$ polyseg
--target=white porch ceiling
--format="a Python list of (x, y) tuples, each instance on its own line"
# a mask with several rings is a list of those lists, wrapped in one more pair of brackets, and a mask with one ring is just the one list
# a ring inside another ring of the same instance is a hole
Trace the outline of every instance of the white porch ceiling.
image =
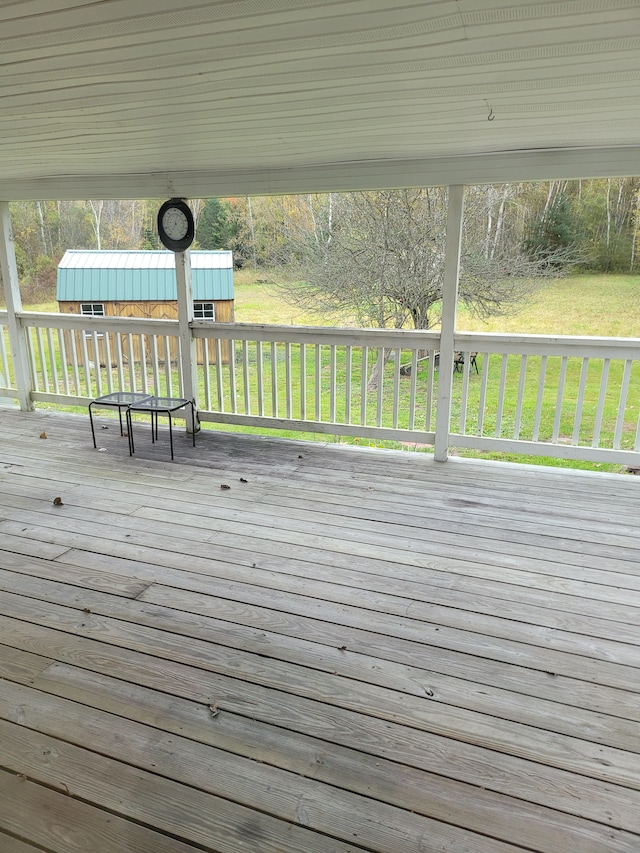
[(567, 177), (640, 175), (640, 0), (403, 0), (217, 0), (0, 0), (0, 199), (116, 198), (261, 194)]

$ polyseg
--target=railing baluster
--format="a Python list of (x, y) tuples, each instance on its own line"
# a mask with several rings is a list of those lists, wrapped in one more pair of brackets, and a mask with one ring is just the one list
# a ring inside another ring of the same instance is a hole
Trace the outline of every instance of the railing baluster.
[(306, 421), (307, 403), (306, 397), (307, 395), (307, 362), (306, 345), (304, 342), (300, 344), (300, 414), (301, 420)]
[(174, 339), (176, 343), (176, 350), (177, 356), (176, 360), (177, 382), (177, 392), (179, 397), (184, 397), (183, 390), (184, 389), (183, 372), (182, 343), (179, 336)]
[(153, 394), (156, 396), (161, 396), (160, 389), (160, 375), (159, 368), (158, 345), (158, 336), (154, 334), (150, 336), (151, 344), (152, 373), (153, 377)]
[(564, 395), (564, 388), (566, 379), (567, 363), (567, 357), (562, 357), (561, 361), (558, 388), (555, 411), (552, 439), (552, 443), (557, 443), (560, 429)]
[(369, 348), (366, 346), (362, 346), (361, 371), (361, 402), (360, 425), (363, 426), (367, 424), (367, 396), (368, 374), (368, 362)]
[(49, 379), (45, 355), (42, 334), (42, 330), (39, 326), (36, 330), (36, 335), (41, 374), (43, 379), (44, 391), (49, 394), (50, 388)]
[[(27, 331), (27, 347), (29, 355), (31, 374), (35, 392), (41, 391), (40, 379), (36, 362), (36, 346), (34, 343), (34, 334), (37, 330), (30, 328)], [(37, 339), (37, 333), (36, 335), (36, 341)]]
[(315, 362), (315, 420), (320, 422), (321, 418), (322, 379), (321, 371), (322, 367), (322, 351), (320, 343), (314, 346)]
[(353, 354), (351, 345), (347, 345), (345, 348), (345, 424), (351, 424), (351, 405), (352, 383), (352, 362)]
[(271, 409), (273, 417), (278, 417), (278, 380), (277, 357), (277, 346), (275, 341), (272, 341), (270, 347), (271, 369)]
[(460, 423), (459, 430), (461, 434), (465, 434), (466, 428), (469, 382), (469, 378), (470, 356), (468, 352), (464, 352), (463, 355), (464, 360), (463, 363), (462, 390), (461, 394), (460, 413)]
[(65, 395), (70, 395), (71, 391), (70, 387), (68, 370), (66, 345), (65, 338), (65, 331), (61, 328), (57, 329), (58, 337), (58, 342), (60, 357), (61, 370), (63, 378), (63, 387)]
[(229, 342), (229, 357), (230, 397), (231, 412), (235, 414), (238, 412), (237, 405), (236, 378), (235, 364), (236, 358), (236, 340), (232, 338)]
[(133, 338), (133, 334), (129, 333), (127, 336), (128, 340), (128, 353), (130, 384), (130, 391), (135, 393), (137, 390), (137, 386), (135, 372), (135, 358)]
[(118, 387), (119, 390), (124, 390), (125, 388), (124, 372), (123, 353), (123, 337), (122, 333), (118, 332), (116, 334), (116, 359), (117, 365)]
[(49, 327), (47, 330), (47, 345), (49, 360), (51, 371), (51, 377), (55, 394), (59, 393), (58, 376), (56, 361), (56, 356), (53, 341), (52, 329)]
[(503, 354), (502, 359), (499, 390), (496, 415), (495, 437), (501, 437), (502, 420), (504, 409), (505, 389), (506, 383), (508, 356), (507, 354)]
[(378, 427), (382, 427), (383, 405), (383, 395), (384, 375), (385, 361), (384, 348), (378, 348), (377, 353), (377, 368), (378, 372), (377, 379), (376, 410), (376, 424)]
[(577, 446), (579, 445), (580, 432), (585, 395), (586, 384), (589, 364), (589, 358), (584, 357), (582, 360), (575, 414), (572, 437), (572, 445)]
[(433, 408), (433, 402), (435, 399), (435, 350), (428, 350), (427, 381), (427, 396), (425, 410), (425, 430), (430, 431), (434, 415)]
[[(78, 357), (76, 341), (76, 330), (70, 330), (70, 338), (73, 376), (76, 395), (81, 396), (81, 383), (80, 379)], [(85, 333), (81, 331), (80, 334), (82, 335)]]
[[(111, 341), (111, 332), (105, 332), (104, 335), (105, 347), (106, 373), (108, 393), (113, 393), (114, 389), (113, 387), (112, 364)], [(155, 343), (155, 335), (153, 339)]]
[[(209, 338), (202, 339), (203, 367), (204, 402), (206, 410), (212, 410), (211, 399), (210, 374), (209, 349)], [(218, 399), (218, 409), (220, 402)]]
[(600, 437), (604, 408), (606, 397), (610, 364), (610, 358), (605, 358), (603, 362), (603, 366), (601, 378), (599, 397), (597, 407), (592, 445), (592, 447), (599, 447), (600, 443)]
[(97, 396), (102, 396), (102, 380), (100, 366), (100, 359), (98, 339), (97, 333), (94, 329), (92, 333), (92, 337), (94, 360), (89, 366), (93, 363), (93, 367), (95, 378), (96, 392)]
[(249, 375), (249, 351), (248, 342), (246, 339), (242, 341), (243, 365), (243, 380), (244, 402), (245, 414), (247, 415), (251, 414), (250, 376)]
[(527, 356), (526, 354), (521, 356), (520, 367), (520, 371), (518, 389), (514, 428), (514, 437), (516, 440), (520, 438), (522, 410), (524, 397), (524, 393), (526, 385)]
[(478, 412), (477, 435), (482, 437), (484, 428), (484, 420), (486, 403), (490, 356), (489, 352), (484, 352), (482, 360), (482, 366), (481, 383), (478, 408)]
[(264, 405), (263, 360), (263, 342), (259, 339), (256, 343), (257, 384), (258, 410), (259, 416), (264, 416)]
[(141, 375), (142, 393), (148, 393), (147, 363), (146, 354), (146, 344), (144, 335), (140, 333), (139, 338), (140, 366)]
[(172, 364), (171, 341), (170, 336), (164, 336), (165, 373), (166, 387), (166, 396), (171, 397), (173, 396), (173, 377)]
[(87, 344), (87, 332), (83, 330), (81, 331), (82, 351), (82, 358), (86, 387), (86, 396), (91, 397), (95, 396), (92, 389), (92, 384), (90, 370), (90, 363)]
[(216, 362), (215, 366), (216, 378), (216, 383), (218, 399), (218, 407), (220, 412), (225, 412), (224, 393), (223, 360), (221, 339), (215, 339), (216, 351)]
[(7, 327), (3, 325), (0, 325), (0, 362), (2, 366), (2, 374), (7, 387), (11, 386), (11, 378), (7, 354), (6, 340), (5, 336), (7, 333)]
[(392, 426), (395, 430), (398, 428), (399, 418), (399, 403), (400, 381), (401, 353), (400, 347), (394, 350), (395, 357), (394, 360), (394, 377), (393, 400), (393, 415)]
[(293, 410), (292, 399), (292, 375), (291, 352), (291, 344), (287, 341), (285, 344), (285, 373), (286, 395), (286, 415), (287, 419), (291, 419)]
[[(418, 363), (418, 349), (413, 349), (411, 354), (410, 377), (410, 390), (409, 405), (408, 426), (411, 431), (415, 428), (416, 404), (417, 383)], [(429, 418), (429, 415), (427, 415), (427, 422)]]
[(535, 413), (533, 434), (532, 441), (538, 441), (541, 418), (545, 379), (546, 378), (547, 356), (543, 355), (541, 359), (538, 381), (538, 390)]
[(628, 358), (625, 362), (619, 400), (618, 411), (614, 435), (613, 449), (620, 449), (621, 445), (627, 400), (631, 374), (632, 361)]
[(336, 398), (337, 366), (337, 360), (336, 345), (331, 343), (329, 351), (330, 363), (330, 386), (329, 417), (330, 422), (334, 424), (336, 423)]

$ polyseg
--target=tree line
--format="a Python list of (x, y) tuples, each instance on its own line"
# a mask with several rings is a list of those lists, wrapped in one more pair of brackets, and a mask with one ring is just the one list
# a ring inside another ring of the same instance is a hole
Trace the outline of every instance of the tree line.
[[(416, 302), (414, 289), (431, 290), (437, 301), (447, 190), (437, 188), (363, 193), (190, 200), (197, 226), (194, 249), (232, 249), (236, 265), (264, 269), (290, 270), (292, 278), (304, 276), (309, 286), (306, 295), (292, 288), (291, 297), (323, 301), (327, 310), (338, 309), (346, 268), (350, 277), (358, 276), (358, 289), (371, 293), (366, 313), (391, 311), (394, 316), (378, 317), (374, 324), (396, 325), (410, 317), (418, 328), (428, 328), (429, 319), (416, 316), (425, 306)], [(585, 271), (636, 273), (640, 243), (640, 178), (610, 179), (561, 181), (469, 187), (466, 194), (462, 294), (469, 288), (478, 311), (488, 313), (521, 296), (512, 282), (562, 269), (569, 263)], [(162, 200), (107, 201), (103, 200), (12, 202), (10, 208), (23, 298), (27, 302), (54, 299), (57, 264), (67, 249), (160, 249), (154, 218)], [(375, 296), (395, 278), (399, 295), (394, 306)], [(497, 297), (487, 283), (499, 280), (503, 289)], [(333, 295), (326, 282), (336, 282)], [(360, 318), (370, 324), (371, 316)]]

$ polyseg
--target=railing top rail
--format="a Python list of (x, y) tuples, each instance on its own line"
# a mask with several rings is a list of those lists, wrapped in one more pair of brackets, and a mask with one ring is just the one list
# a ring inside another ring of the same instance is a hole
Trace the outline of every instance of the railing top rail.
[(497, 333), (481, 333), (457, 332), (454, 338), (456, 348), (465, 351), (471, 350), (504, 354), (571, 355), (578, 357), (640, 359), (640, 338), (590, 337), (578, 336), (521, 335)]
[(191, 327), (195, 337), (243, 340), (257, 340), (283, 342), (338, 343), (344, 345), (352, 345), (418, 348), (431, 349), (439, 344), (440, 332), (408, 330), (393, 330), (314, 326), (302, 326), (232, 323), (212, 323), (205, 321), (193, 321)]
[(140, 332), (152, 335), (177, 334), (178, 326), (178, 320), (164, 319), (134, 318), (117, 316), (113, 317), (100, 317), (89, 315), (79, 315), (63, 313), (29, 312), (22, 312), (15, 314), (22, 325), (43, 328), (94, 330), (100, 332)]

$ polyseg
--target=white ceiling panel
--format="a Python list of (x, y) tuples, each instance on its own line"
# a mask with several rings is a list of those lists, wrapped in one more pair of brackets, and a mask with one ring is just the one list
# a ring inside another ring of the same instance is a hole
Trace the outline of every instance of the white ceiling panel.
[(559, 0), (553, 3), (512, 0), (419, 0), (392, 3), (381, 0), (184, 0), (88, 0), (0, 0), (0, 199), (232, 195), (337, 190), (449, 183), (640, 174), (640, 0)]

